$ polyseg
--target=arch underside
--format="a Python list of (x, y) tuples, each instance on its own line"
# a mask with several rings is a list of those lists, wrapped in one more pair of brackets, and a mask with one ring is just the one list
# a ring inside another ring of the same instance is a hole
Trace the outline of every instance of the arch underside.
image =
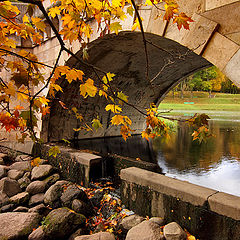
[[(153, 44), (147, 44), (149, 64), (149, 79), (146, 78), (146, 60), (144, 47), (141, 33), (137, 32), (122, 32), (118, 35), (112, 34), (96, 40), (91, 43), (88, 50), (89, 57), (88, 62), (107, 72), (113, 73), (116, 75), (111, 85), (115, 91), (121, 91), (128, 96), (129, 102), (142, 110), (147, 107), (152, 103), (158, 104), (163, 98), (167, 92), (183, 79), (200, 69), (205, 68), (212, 65), (208, 61), (176, 42), (150, 33), (145, 34), (146, 39)], [(79, 82), (72, 82), (70, 85), (66, 80), (62, 80), (61, 85), (65, 92), (57, 94), (56, 99), (52, 102), (50, 115), (43, 120), (42, 137), (48, 141), (58, 141), (62, 139), (75, 139), (90, 138), (108, 136), (120, 136), (119, 128), (111, 126), (110, 121), (113, 114), (104, 110), (107, 103), (104, 97), (86, 98), (85, 100), (79, 93)], [(92, 118), (98, 115), (104, 127), (96, 132), (91, 132), (82, 131), (76, 132), (72, 129), (81, 127), (80, 121), (67, 110), (62, 108), (58, 101), (60, 100), (70, 109), (75, 106), (83, 116), (87, 123), (91, 125)], [(123, 106), (123, 115), (128, 115), (133, 122), (131, 127), (138, 133), (144, 129), (144, 116), (130, 106)], [(65, 63), (70, 66), (84, 71), (85, 77), (89, 77), (97, 81), (96, 73), (90, 69), (81, 65), (72, 57)], [(76, 55), (79, 57), (83, 56), (80, 50)], [(98, 76), (104, 76), (99, 71)]]

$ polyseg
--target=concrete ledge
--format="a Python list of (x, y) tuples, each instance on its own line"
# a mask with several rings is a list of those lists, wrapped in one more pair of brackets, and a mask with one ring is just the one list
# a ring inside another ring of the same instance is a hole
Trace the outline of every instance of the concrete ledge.
[(206, 202), (209, 196), (210, 196), (218, 191), (214, 190), (196, 185), (192, 184), (188, 182), (182, 181), (175, 179), (159, 174), (147, 171), (139, 168), (133, 167), (121, 170), (121, 174), (120, 175), (121, 179), (130, 182), (144, 186), (148, 187), (153, 190), (173, 197), (181, 199), (182, 201), (190, 203), (197, 206), (203, 206)]
[[(40, 158), (48, 159), (49, 163), (59, 169), (63, 177), (74, 182), (81, 184), (85, 186), (88, 186), (91, 177), (90, 176), (92, 168), (98, 168), (102, 163), (102, 158), (94, 154), (83, 152), (69, 147), (57, 145), (45, 144), (35, 144), (33, 148), (32, 154), (37, 157), (42, 157)], [(49, 156), (49, 149), (54, 146), (58, 146), (60, 151), (56, 158), (52, 156)]]
[(208, 202), (209, 202), (210, 210), (217, 213), (231, 218), (236, 220), (240, 220), (240, 197), (234, 196), (226, 193), (220, 192), (217, 193), (209, 197)]
[(132, 167), (121, 170), (121, 198), (124, 205), (128, 208), (133, 210), (138, 214), (142, 216), (155, 216), (164, 218), (167, 222), (176, 221), (199, 239), (208, 240), (239, 240), (240, 224), (240, 198), (227, 194), (218, 192), (214, 190), (199, 186), (183, 181), (170, 178), (169, 177), (134, 167)]

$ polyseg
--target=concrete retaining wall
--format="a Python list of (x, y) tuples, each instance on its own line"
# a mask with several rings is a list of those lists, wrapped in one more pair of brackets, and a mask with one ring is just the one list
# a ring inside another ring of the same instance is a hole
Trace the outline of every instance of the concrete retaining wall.
[(167, 222), (172, 221), (177, 221), (178, 223), (200, 239), (205, 240), (240, 240), (240, 198), (214, 190), (192, 184), (187, 182), (174, 179), (166, 176), (134, 167), (131, 168), (123, 169), (120, 176), (122, 181), (121, 190), (121, 195), (123, 202), (128, 208), (133, 210), (140, 215), (145, 216), (158, 216), (164, 218)]

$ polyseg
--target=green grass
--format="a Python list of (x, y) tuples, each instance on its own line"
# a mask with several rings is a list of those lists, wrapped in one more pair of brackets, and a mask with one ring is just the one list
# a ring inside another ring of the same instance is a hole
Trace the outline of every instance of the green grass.
[[(230, 111), (240, 111), (240, 94), (232, 94), (214, 93), (215, 97), (214, 98), (210, 98), (208, 97), (208, 93), (204, 92), (194, 92), (193, 94), (193, 98), (190, 97), (190, 93), (185, 93), (184, 98), (180, 98), (175, 93), (175, 95), (174, 99), (170, 93), (164, 100), (163, 100), (159, 106), (160, 111), (161, 110), (168, 110), (173, 109), (173, 111), (176, 110), (189, 110), (193, 111), (204, 110), (209, 110)], [(194, 102), (194, 104), (184, 104), (184, 102)]]

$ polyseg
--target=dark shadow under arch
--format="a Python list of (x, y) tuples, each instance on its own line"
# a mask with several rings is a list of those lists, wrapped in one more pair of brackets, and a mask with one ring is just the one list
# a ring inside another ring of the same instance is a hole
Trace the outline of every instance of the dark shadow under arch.
[[(158, 104), (168, 91), (188, 76), (201, 69), (211, 66), (209, 62), (202, 57), (194, 53), (185, 47), (174, 41), (151, 33), (146, 33), (146, 39), (153, 44), (148, 44), (149, 67), (149, 73), (150, 79), (154, 79), (151, 84), (146, 78), (146, 64), (145, 53), (143, 45), (142, 37), (140, 32), (122, 32), (118, 35), (112, 34), (96, 40), (89, 44), (89, 58), (88, 62), (107, 72), (111, 72), (116, 74), (113, 83), (113, 88), (123, 91), (129, 98), (130, 103), (136, 105), (142, 110), (152, 102)], [(66, 80), (62, 80), (61, 85), (64, 91), (56, 96), (57, 100), (54, 100), (51, 105), (51, 112), (49, 116), (43, 120), (42, 138), (48, 141), (58, 141), (63, 138), (68, 139), (74, 139), (89, 138), (107, 136), (119, 136), (119, 128), (111, 126), (109, 123), (113, 114), (104, 110), (107, 103), (103, 97), (89, 98), (85, 99), (79, 95), (79, 82), (72, 82), (70, 85)], [(59, 99), (65, 103), (68, 108), (76, 107), (90, 125), (93, 115), (99, 115), (103, 128), (96, 132), (74, 132), (72, 128), (77, 128), (81, 125), (79, 121), (58, 103)], [(132, 127), (138, 134), (144, 127), (144, 116), (129, 106), (123, 107), (124, 114), (129, 116), (133, 121)], [(90, 69), (83, 66), (77, 62), (75, 58), (71, 57), (66, 64), (72, 67), (83, 70), (86, 76), (96, 80), (96, 74)], [(76, 54), (81, 58), (82, 52), (80, 51)], [(168, 62), (170, 64), (163, 68)], [(157, 49), (154, 45), (160, 46)], [(100, 72), (99, 76), (104, 76)]]

